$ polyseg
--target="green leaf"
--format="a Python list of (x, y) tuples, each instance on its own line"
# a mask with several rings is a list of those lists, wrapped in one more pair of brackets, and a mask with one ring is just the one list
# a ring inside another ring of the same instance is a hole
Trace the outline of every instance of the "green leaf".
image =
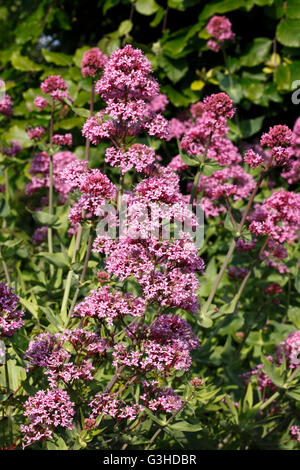
[(198, 18), (199, 21), (208, 19), (212, 16), (217, 13), (222, 14), (235, 10), (244, 8), (248, 10), (252, 8), (254, 4), (254, 1), (244, 0), (224, 0), (214, 3), (210, 2), (206, 2), (205, 6)]
[(175, 90), (171, 85), (166, 85), (168, 86), (165, 86), (163, 91), (167, 94), (168, 99), (170, 100), (173, 105), (180, 107), (186, 107), (190, 104), (191, 100), (185, 96), (180, 92)]
[(198, 432), (202, 430), (203, 428), (203, 426), (199, 424), (191, 424), (185, 421), (180, 421), (173, 424), (168, 425), (168, 429), (169, 428), (173, 430), (185, 432)]
[(19, 44), (24, 44), (30, 41), (36, 41), (42, 33), (44, 26), (42, 21), (44, 14), (44, 2), (40, 2), (40, 4), (33, 14), (28, 17), (25, 21), (20, 21), (15, 31), (16, 43)]
[(190, 166), (194, 166), (198, 167), (200, 165), (200, 161), (190, 157), (185, 154), (186, 153), (180, 152), (180, 155), (182, 162)]
[(55, 435), (55, 443), (53, 440), (47, 442), (47, 450), (67, 450), (69, 449), (65, 442), (62, 438)]
[(300, 62), (299, 60), (297, 61), (293, 61), (293, 63), (291, 64), (289, 64), (291, 75), (291, 81), (292, 83), (295, 81), (299, 80), (300, 74)]
[(261, 116), (254, 119), (252, 119), (240, 121), (240, 127), (242, 134), (243, 138), (247, 138), (252, 136), (257, 133), (261, 130), (264, 119), (264, 116)]
[(201, 80), (196, 80), (192, 82), (190, 86), (193, 91), (199, 91), (205, 86), (205, 82)]
[(62, 66), (68, 66), (72, 64), (72, 57), (69, 55), (62, 53), (55, 52), (49, 51), (45, 49), (42, 49), (42, 54), (46, 61), (52, 63)]
[(10, 206), (8, 202), (3, 199), (1, 200), (0, 201), (0, 216), (4, 218), (6, 218), (10, 213)]
[(32, 215), (35, 221), (41, 225), (46, 226), (46, 225), (50, 227), (55, 225), (56, 223), (59, 219), (56, 215), (52, 215), (47, 212), (39, 211), (35, 211), (37, 212), (32, 212)]
[(154, 18), (150, 24), (150, 26), (154, 28), (157, 27), (162, 20), (164, 16), (164, 8), (160, 7), (156, 13), (156, 14)]
[(72, 107), (72, 109), (74, 112), (76, 114), (81, 117), (87, 118), (90, 117), (90, 112), (86, 108)]
[(175, 61), (168, 59), (164, 56), (159, 54), (158, 59), (158, 63), (160, 67), (164, 70), (168, 78), (174, 83), (176, 83), (184, 77), (188, 70), (187, 62), (183, 59), (179, 59)]
[(86, 51), (90, 50), (90, 47), (88, 46), (84, 46), (80, 48), (78, 48), (75, 52), (75, 53), (73, 57), (73, 61), (77, 67), (81, 68), (81, 64), (83, 56), (83, 55)]
[(46, 317), (51, 325), (54, 326), (55, 329), (59, 331), (64, 325), (61, 317), (59, 314), (57, 315), (54, 314), (53, 310), (52, 310), (48, 307), (44, 307), (40, 306), (40, 309), (45, 313)]
[(38, 305), (35, 304), (29, 301), (28, 300), (21, 297), (19, 297), (20, 302), (37, 320), (38, 318)]
[(55, 253), (41, 252), (37, 254), (39, 255), (38, 256), (45, 258), (48, 262), (60, 268), (62, 268), (68, 266), (69, 264), (68, 260), (66, 258), (63, 253)]
[(82, 117), (71, 117), (73, 118), (62, 119), (64, 120), (60, 121), (58, 126), (56, 127), (55, 125), (55, 131), (56, 129), (60, 128), (65, 130), (69, 130), (74, 128), (75, 127), (79, 127), (79, 128), (83, 125), (84, 121)]
[(263, 370), (273, 383), (275, 385), (281, 388), (284, 384), (284, 379), (282, 371), (279, 367), (277, 367), (271, 362), (263, 356), (262, 357), (262, 361), (264, 365)]
[(300, 401), (300, 386), (290, 389), (286, 392), (288, 396), (296, 400), (296, 401)]
[(264, 92), (264, 84), (257, 81), (252, 80), (248, 78), (242, 78), (241, 81), (242, 87), (242, 91), (245, 97), (251, 101), (257, 104), (260, 104), (260, 101), (263, 96)]
[(24, 128), (16, 124), (16, 125), (12, 126), (5, 134), (5, 140), (8, 141), (19, 141), (23, 148), (27, 148), (32, 146), (33, 144), (26, 131)]
[(232, 233), (234, 233), (236, 232), (236, 228), (234, 226), (231, 218), (229, 213), (227, 212), (224, 223), (224, 228)]
[(284, 45), (290, 47), (300, 47), (300, 19), (294, 19), (286, 18), (280, 22), (277, 28), (276, 32), (276, 36), (279, 42)]
[(212, 317), (214, 318), (218, 317), (224, 314), (231, 314), (235, 311), (238, 299), (238, 298), (237, 294), (230, 302), (225, 304), (221, 307), (220, 306), (219, 311)]
[(202, 174), (206, 176), (210, 176), (215, 172), (224, 168), (224, 167), (221, 166), (216, 162), (211, 161), (210, 163), (205, 163), (202, 170)]
[(210, 328), (213, 324), (213, 322), (211, 318), (209, 318), (209, 316), (210, 312), (207, 313), (209, 314), (200, 316), (197, 322), (199, 325), (200, 326), (204, 328)]
[[(274, 76), (274, 81), (277, 86), (278, 90), (286, 91), (290, 91), (291, 89), (291, 73), (289, 65), (285, 64), (282, 64), (275, 69)], [(300, 21), (299, 23), (299, 28), (300, 26)]]
[(300, 272), (299, 263), (297, 266), (297, 270), (295, 280), (295, 287), (296, 291), (300, 294)]
[(287, 0), (286, 8), (285, 12), (287, 17), (289, 18), (296, 19), (300, 19), (300, 4), (299, 0)]
[(256, 66), (263, 62), (267, 59), (271, 49), (272, 43), (271, 39), (265, 38), (255, 38), (249, 46), (247, 52), (240, 57), (240, 62), (243, 66), (252, 67)]
[(120, 23), (118, 30), (120, 36), (124, 36), (128, 34), (132, 29), (133, 25), (132, 21), (128, 20), (125, 20)]
[(222, 91), (225, 91), (231, 98), (235, 103), (239, 103), (241, 100), (243, 96), (242, 87), (240, 83), (233, 77), (230, 78), (228, 75), (224, 75), (219, 72), (218, 71), (217, 76), (217, 77), (219, 81), (219, 85)]
[(300, 307), (295, 307), (289, 307), (288, 312), (288, 317), (291, 322), (300, 330)]
[(43, 68), (39, 65), (35, 63), (27, 57), (25, 56), (21, 56), (19, 52), (15, 51), (12, 55), (11, 58), (11, 62), (15, 69), (22, 71), (38, 71), (42, 69)]
[(156, 0), (137, 0), (135, 4), (136, 11), (141, 14), (144, 15), (151, 15), (155, 13), (160, 7), (159, 6), (155, 1)]
[(245, 412), (253, 407), (253, 390), (251, 382), (249, 382), (246, 393), (244, 398), (243, 407), (243, 412)]

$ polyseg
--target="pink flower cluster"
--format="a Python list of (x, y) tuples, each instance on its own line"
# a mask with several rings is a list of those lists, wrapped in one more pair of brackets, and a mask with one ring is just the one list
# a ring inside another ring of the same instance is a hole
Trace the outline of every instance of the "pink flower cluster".
[(10, 96), (6, 93), (4, 96), (4, 98), (1, 97), (0, 102), (0, 113), (8, 117), (11, 117), (13, 114), (13, 102)]
[(62, 146), (71, 146), (72, 144), (72, 134), (70, 133), (68, 133), (64, 135), (56, 134), (54, 134), (52, 138), (52, 142), (57, 145)]
[(9, 146), (3, 146), (2, 152), (3, 154), (8, 156), (13, 157), (17, 155), (23, 151), (21, 144), (17, 141), (10, 141), (9, 144)]
[(151, 76), (152, 69), (149, 61), (143, 56), (142, 52), (129, 45), (115, 51), (106, 63), (102, 77), (96, 84), (96, 91), (106, 102), (106, 108), (87, 120), (83, 127), (82, 134), (94, 144), (99, 143), (102, 139), (110, 138), (116, 147), (108, 149), (106, 156), (108, 162), (116, 166), (120, 166), (124, 172), (133, 167), (140, 171), (153, 162), (153, 151), (145, 146), (124, 148), (124, 137), (136, 135), (144, 130), (152, 135), (162, 138), (166, 137), (168, 129), (168, 123), (162, 115), (155, 112), (150, 102), (158, 95), (159, 90), (157, 82)]
[(255, 186), (255, 182), (251, 175), (249, 175), (240, 165), (231, 165), (221, 170), (217, 170), (210, 176), (201, 175), (198, 188), (203, 194), (206, 197), (213, 201), (226, 197), (233, 197), (234, 200), (238, 200), (248, 198), (252, 192)]
[(300, 427), (296, 425), (292, 425), (294, 426), (291, 426), (290, 431), (290, 435), (295, 439), (300, 443)]
[(285, 341), (280, 343), (277, 348), (277, 353), (278, 359), (281, 364), (284, 356), (290, 369), (296, 369), (300, 364), (300, 331), (294, 331), (288, 335)]
[(295, 123), (293, 130), (293, 142), (291, 147), (291, 151), (292, 157), (288, 162), (288, 164), (284, 168), (281, 174), (287, 180), (289, 184), (293, 184), (300, 180), (300, 118), (298, 118)]
[(246, 164), (253, 168), (259, 167), (263, 165), (265, 160), (263, 155), (260, 154), (255, 152), (253, 149), (249, 149), (245, 154), (244, 160)]
[(266, 265), (271, 267), (278, 271), (281, 274), (286, 274), (290, 272), (287, 266), (282, 260), (288, 257), (288, 254), (284, 246), (278, 242), (277, 242), (272, 239), (269, 239), (266, 248), (260, 255), (260, 259), (266, 261)]
[(243, 238), (238, 238), (236, 245), (237, 250), (241, 252), (248, 252), (254, 250), (256, 246), (257, 241), (255, 238), (249, 242), (242, 239)]
[(172, 413), (172, 412), (180, 410), (183, 406), (183, 402), (181, 398), (176, 394), (172, 388), (166, 387), (158, 387), (158, 381), (152, 381), (150, 385), (147, 381), (143, 381), (144, 393), (140, 397), (141, 402), (142, 400), (143, 405), (153, 411)]
[[(72, 101), (68, 93), (67, 85), (64, 79), (59, 75), (53, 75), (46, 78), (41, 84), (41, 89), (43, 94), (49, 94), (54, 102), (58, 101), (65, 102), (66, 99)], [(44, 101), (42, 105), (40, 100), (39, 105), (44, 107), (45, 103)]]
[[(276, 352), (274, 356), (267, 356), (267, 359), (277, 366), (283, 362), (283, 358), (285, 358), (288, 368), (292, 370), (299, 367), (300, 363), (300, 331), (294, 331), (288, 335), (286, 339), (277, 346)], [(263, 370), (263, 364), (259, 364), (250, 371), (242, 375), (248, 382), (251, 376), (256, 376), (258, 384), (258, 388), (261, 390), (268, 390), (275, 391), (277, 387), (273, 383), (266, 373)]]
[(21, 318), (25, 315), (18, 307), (19, 299), (15, 293), (13, 288), (10, 288), (6, 286), (5, 282), (1, 282), (0, 285), (0, 338), (9, 337), (13, 336), (16, 332), (18, 330), (24, 326), (24, 322)]
[(175, 172), (179, 172), (178, 173), (188, 169), (188, 165), (183, 162), (180, 155), (176, 155), (171, 161), (168, 166), (168, 168)]
[(126, 152), (123, 151), (114, 147), (110, 147), (106, 149), (106, 157), (105, 161), (112, 166), (120, 167), (122, 171), (122, 175), (133, 168), (138, 172), (142, 172), (144, 170), (155, 161), (155, 153), (152, 148), (140, 143), (136, 143), (128, 148)]
[(240, 280), (244, 279), (248, 272), (248, 271), (245, 267), (241, 267), (233, 266), (231, 267), (229, 267), (227, 271), (228, 277), (233, 280)]
[[(241, 377), (245, 379), (246, 383), (248, 383), (251, 379), (251, 377), (255, 377), (257, 381), (259, 391), (260, 390), (268, 390), (275, 391), (276, 387), (268, 376), (263, 370), (264, 364), (260, 364), (255, 367), (249, 372), (247, 372), (241, 375)], [(272, 362), (274, 362), (274, 358), (271, 356), (267, 356), (267, 359)]]
[(107, 61), (107, 56), (101, 52), (100, 48), (94, 47), (83, 54), (81, 65), (81, 72), (84, 77), (92, 77), (96, 76), (103, 70), (105, 65)]
[(41, 226), (43, 227), (38, 227), (34, 232), (32, 238), (32, 242), (36, 245), (38, 245), (45, 241), (47, 236), (48, 230), (48, 226)]
[(30, 139), (38, 141), (42, 138), (46, 131), (45, 130), (42, 126), (37, 126), (37, 127), (30, 129), (28, 129), (27, 133)]
[[(49, 155), (44, 151), (43, 151), (35, 154), (35, 155), (31, 162), (31, 166), (28, 172), (33, 176), (31, 182), (26, 187), (26, 194), (30, 195), (42, 188), (49, 188)], [(66, 166), (74, 162), (78, 162), (76, 155), (69, 151), (62, 151), (64, 152), (59, 152), (53, 155), (53, 182), (54, 188), (61, 196), (63, 202), (65, 201), (68, 194), (72, 187), (72, 183), (68, 183), (61, 178), (62, 173)]]
[(42, 440), (51, 439), (53, 435), (53, 431), (59, 427), (65, 428), (70, 430), (73, 429), (74, 404), (67, 393), (59, 388), (55, 388), (47, 391), (41, 390), (37, 392), (35, 396), (29, 397), (24, 406), (25, 410), (23, 415), (29, 418), (29, 425), (21, 425), (21, 432), (24, 433), (23, 442), (23, 448), (33, 444)]
[(102, 206), (104, 206), (106, 202), (112, 200), (116, 197), (117, 191), (115, 186), (99, 169), (87, 169), (87, 161), (74, 161), (74, 162), (64, 168), (60, 175), (60, 179), (70, 191), (78, 190), (81, 194), (81, 196), (71, 208), (69, 212), (69, 219), (74, 226), (75, 226), (86, 218), (88, 219), (98, 217), (102, 214)]
[[(193, 124), (188, 126), (184, 136), (181, 140), (180, 146), (189, 156), (201, 158), (205, 154), (207, 158), (217, 161), (220, 166), (229, 166), (221, 173), (214, 173), (211, 178), (225, 180), (231, 178), (242, 179), (246, 187), (243, 193), (247, 194), (253, 181), (250, 175), (248, 175), (237, 165), (242, 159), (237, 149), (234, 145), (226, 136), (229, 130), (226, 119), (232, 118), (235, 112), (232, 101), (224, 92), (208, 96), (201, 104), (201, 112), (195, 114), (196, 119)], [(205, 201), (202, 201), (206, 216), (218, 215), (219, 210), (215, 211), (211, 200), (220, 198), (221, 194), (215, 194), (213, 198), (204, 192)], [(211, 195), (210, 187), (211, 185), (210, 177), (206, 177), (202, 176), (202, 182), (200, 181), (199, 191), (202, 191), (202, 183), (208, 182), (208, 187)], [(232, 185), (224, 185), (222, 191), (227, 193), (235, 188)], [(220, 186), (216, 180), (214, 186)], [(236, 197), (245, 197), (237, 194)]]
[(123, 294), (118, 291), (110, 291), (109, 286), (105, 286), (91, 291), (88, 297), (85, 298), (83, 302), (79, 303), (75, 308), (75, 312), (82, 318), (96, 318), (100, 322), (104, 320), (110, 325), (112, 325), (114, 320), (129, 315), (136, 317), (141, 317), (145, 312), (145, 302), (143, 298), (136, 297), (129, 293)]
[(210, 39), (207, 43), (207, 47), (212, 50), (216, 52), (220, 50), (222, 43), (227, 40), (231, 40), (236, 36), (232, 31), (232, 25), (230, 21), (227, 17), (223, 16), (215, 15), (209, 21), (206, 27), (207, 30), (213, 39)]
[(264, 201), (262, 205), (255, 209), (250, 218), (251, 222), (249, 228), (253, 232), (258, 235), (266, 235), (272, 239), (281, 243), (288, 241), (292, 241), (298, 238), (298, 233), (300, 229), (300, 195), (292, 192), (288, 192), (282, 189), (273, 193), (269, 198)]
[(294, 141), (293, 133), (287, 126), (283, 125), (277, 125), (270, 128), (268, 133), (263, 134), (260, 141), (260, 144), (271, 149), (271, 158), (273, 158), (277, 165), (282, 166), (287, 165), (292, 155), (292, 145)]
[(154, 112), (158, 112), (161, 111), (161, 112), (165, 111), (166, 107), (169, 102), (169, 101), (166, 95), (161, 93), (157, 95), (156, 95), (151, 99), (150, 104), (151, 108)]
[(119, 421), (126, 419), (133, 421), (139, 414), (143, 409), (142, 405), (131, 403), (128, 406), (124, 400), (118, 399), (118, 394), (102, 393), (98, 393), (95, 397), (89, 404), (92, 409), (91, 413), (89, 417), (86, 421), (87, 427), (96, 427), (96, 419), (102, 414), (105, 416), (109, 416)]
[(34, 104), (39, 111), (40, 109), (40, 111), (49, 106), (50, 106), (49, 102), (43, 97), (39, 96), (36, 96), (34, 100)]
[(150, 329), (149, 335), (146, 336), (142, 344), (142, 348), (137, 347), (129, 350), (125, 343), (119, 343), (114, 346), (113, 354), (115, 367), (122, 365), (132, 368), (133, 367), (139, 369), (144, 372), (154, 371), (161, 372), (168, 372), (172, 370), (189, 370), (192, 360), (189, 352), (200, 347), (199, 343), (187, 322), (175, 315), (173, 316), (163, 315), (156, 320)]
[(133, 275), (142, 287), (143, 294), (148, 301), (156, 302), (164, 306), (171, 306), (178, 307), (196, 312), (199, 307), (196, 293), (199, 283), (195, 272), (203, 273), (204, 263), (197, 255), (196, 246), (189, 240), (166, 241), (161, 244), (154, 239), (144, 240), (132, 240), (126, 238), (117, 242), (109, 240), (105, 242), (95, 239), (94, 247), (95, 251), (104, 251), (107, 257), (106, 266), (109, 273), (113, 274), (123, 280)]
[[(30, 342), (24, 358), (28, 359), (27, 370), (33, 367), (44, 367), (44, 373), (48, 378), (50, 387), (56, 387), (56, 384), (60, 382), (63, 384), (70, 383), (74, 381), (89, 381), (93, 379), (93, 373), (94, 367), (90, 356), (98, 356), (104, 353), (108, 346), (105, 340), (101, 338), (95, 333), (80, 329), (66, 330), (62, 333), (52, 335), (48, 333), (42, 333)], [(79, 353), (80, 360), (73, 362), (69, 349), (70, 343), (78, 354)]]

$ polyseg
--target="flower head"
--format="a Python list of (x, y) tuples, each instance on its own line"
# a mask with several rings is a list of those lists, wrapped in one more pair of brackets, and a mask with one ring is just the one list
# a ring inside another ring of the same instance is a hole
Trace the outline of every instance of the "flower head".
[(107, 61), (107, 56), (101, 52), (100, 48), (94, 47), (84, 53), (81, 64), (81, 72), (84, 77), (93, 77), (103, 70), (105, 65)]

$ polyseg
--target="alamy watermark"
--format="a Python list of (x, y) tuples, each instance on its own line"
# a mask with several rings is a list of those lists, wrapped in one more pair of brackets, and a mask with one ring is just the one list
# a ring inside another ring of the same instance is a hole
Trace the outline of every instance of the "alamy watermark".
[(128, 197), (123, 197), (118, 211), (113, 205), (107, 204), (100, 207), (99, 220), (96, 230), (98, 238), (115, 240), (119, 238), (127, 237), (131, 239), (155, 239), (164, 240), (192, 239), (198, 249), (202, 249), (204, 242), (204, 211), (200, 205), (193, 206), (189, 204), (176, 203), (171, 205), (160, 203), (128, 203)]
[(4, 80), (0, 78), (0, 105), (5, 103), (6, 89), (5, 82)]
[(0, 365), (5, 364), (6, 362), (6, 348), (5, 344), (1, 339), (0, 342)]
[(300, 80), (297, 80), (292, 82), (292, 90), (295, 90), (292, 94), (291, 100), (294, 105), (296, 105), (300, 104)]

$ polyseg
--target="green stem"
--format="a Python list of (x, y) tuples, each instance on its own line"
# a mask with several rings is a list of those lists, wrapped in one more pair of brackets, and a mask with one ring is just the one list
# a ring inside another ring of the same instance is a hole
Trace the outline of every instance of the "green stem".
[[(233, 254), (236, 244), (235, 238), (232, 238), (229, 248), (224, 260), (221, 268), (218, 274), (211, 291), (210, 294), (200, 315), (202, 317), (204, 317), (208, 311), (217, 290), (220, 282)], [(262, 172), (258, 181), (257, 182), (248, 202), (237, 230), (237, 236), (240, 236), (245, 223), (248, 216), (253, 203), (255, 197), (266, 174), (269, 170), (271, 166), (272, 159), (271, 159), (265, 171)]]
[(80, 284), (77, 288), (74, 295), (70, 309), (68, 314), (68, 318), (70, 319), (74, 309), (79, 293), (80, 289), (80, 285), (83, 283), (87, 269), (92, 247), (93, 237), (94, 236), (93, 231), (93, 225), (92, 225), (89, 236), (85, 259), (82, 273), (80, 279)]
[(195, 177), (191, 193), (190, 202), (189, 200), (190, 205), (193, 205), (193, 203), (196, 197), (198, 188), (198, 185), (200, 177), (205, 161), (207, 154), (211, 141), (213, 133), (211, 132), (206, 143), (202, 159)]
[(9, 185), (8, 170), (9, 169), (5, 168), (4, 173), (4, 178), (5, 182), (4, 183), (5, 196), (5, 200), (8, 204), (9, 202)]
[[(8, 407), (7, 410), (7, 416), (9, 428), (10, 443), (12, 444), (13, 442), (13, 434), (11, 417), (10, 412), (10, 407)], [(7, 394), (10, 394), (10, 385), (8, 367), (7, 362), (6, 360), (4, 365), (5, 371), (6, 390)]]
[(229, 248), (229, 249), (226, 255), (221, 268), (217, 276), (211, 291), (203, 309), (201, 312), (200, 316), (203, 317), (206, 315), (212, 302), (219, 285), (219, 284), (228, 265), (235, 248), (236, 244), (236, 242), (234, 238), (232, 238)]
[(199, 181), (202, 170), (202, 166), (200, 166), (196, 174), (193, 185), (191, 192), (190, 201), (189, 200), (190, 205), (192, 205), (196, 197), (197, 192), (198, 188)]
[[(61, 309), (61, 316), (65, 318), (67, 311), (67, 303), (68, 303), (71, 286), (73, 274), (73, 270), (71, 269), (70, 269), (67, 276), (62, 304)], [(80, 225), (77, 232), (75, 245), (72, 256), (72, 263), (74, 263), (76, 259), (76, 255), (80, 245), (80, 243), (82, 232), (82, 226)]]
[(222, 47), (222, 51), (224, 60), (225, 66), (228, 72), (229, 81), (230, 87), (231, 89), (233, 86), (233, 79), (231, 71), (231, 68), (229, 66), (228, 57), (224, 47)]
[(280, 393), (278, 391), (276, 392), (265, 402), (259, 407), (259, 411), (261, 411), (265, 409), (267, 407), (275, 400), (279, 397)]
[[(4, 173), (4, 191), (5, 201), (8, 206), (9, 203), (10, 196), (9, 189), (9, 185), (8, 170), (9, 169), (5, 168)], [(6, 228), (7, 224), (6, 218), (4, 217), (3, 216), (2, 224), (2, 228)]]
[[(53, 215), (53, 157), (50, 153), (49, 166), (49, 206), (48, 211), (49, 215)], [(48, 250), (51, 255), (53, 252), (53, 246), (52, 231), (52, 227), (48, 227)]]
[[(71, 286), (73, 274), (73, 270), (71, 268), (67, 276), (64, 293), (61, 309), (61, 316), (65, 316), (67, 309), (67, 305), (69, 297)], [(76, 262), (75, 261), (77, 252), (79, 248), (83, 229), (81, 225), (80, 225), (77, 232), (76, 237), (76, 241), (72, 257), (72, 263)], [(90, 108), (89, 112), (91, 117), (93, 114), (94, 109), (95, 91), (95, 83), (93, 79), (92, 81), (90, 101)], [(85, 150), (85, 154), (84, 158), (88, 161), (89, 159), (89, 155), (90, 143), (89, 139), (86, 139)]]
[[(179, 409), (175, 411), (167, 421), (164, 426), (164, 428), (168, 426), (168, 425), (179, 413), (184, 408), (185, 404), (189, 402), (192, 397), (194, 393), (193, 391), (188, 397), (186, 400)], [(161, 432), (163, 428), (159, 428), (154, 434), (150, 440), (145, 450), (149, 450), (151, 446), (155, 440)]]
[[(95, 91), (95, 83), (93, 79), (92, 84), (90, 102), (90, 108), (89, 112), (90, 114), (90, 118), (93, 114), (94, 109)], [(89, 139), (86, 139), (85, 150), (85, 157), (84, 155), (85, 160), (89, 161), (89, 155), (90, 143)]]
[(2, 263), (3, 269), (4, 271), (7, 284), (10, 285), (11, 283), (11, 281), (7, 265), (4, 259), (3, 258)]
[[(50, 123), (50, 128), (49, 132), (50, 136), (50, 149), (49, 154), (50, 152), (49, 161), (49, 206), (48, 211), (49, 215), (53, 215), (53, 162), (52, 141), (53, 137), (54, 119), (54, 114), (55, 104), (52, 100), (51, 116)], [(53, 254), (53, 238), (52, 227), (48, 227), (48, 250), (49, 254)], [(51, 264), (50, 269), (50, 274), (52, 278), (54, 272), (54, 268)]]

